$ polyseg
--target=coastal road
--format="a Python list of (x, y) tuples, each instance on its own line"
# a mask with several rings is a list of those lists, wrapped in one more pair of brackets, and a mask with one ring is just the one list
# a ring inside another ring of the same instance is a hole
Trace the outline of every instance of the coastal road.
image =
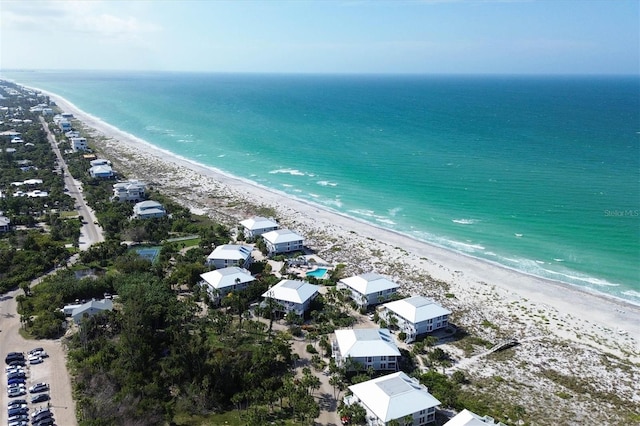
[(68, 189), (67, 194), (75, 199), (75, 204), (79, 214), (82, 218), (82, 223), (79, 247), (81, 250), (85, 250), (93, 244), (104, 241), (104, 236), (102, 231), (97, 222), (94, 211), (87, 205), (82, 190), (82, 184), (73, 177), (69, 172), (67, 165), (59, 148), (55, 137), (51, 132), (45, 120), (41, 117), (39, 117), (53, 151), (57, 158), (59, 167), (63, 174), (65, 188)]

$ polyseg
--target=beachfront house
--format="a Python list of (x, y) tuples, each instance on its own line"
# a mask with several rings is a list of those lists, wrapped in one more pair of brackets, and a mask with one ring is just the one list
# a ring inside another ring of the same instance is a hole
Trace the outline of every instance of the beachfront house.
[(93, 166), (89, 169), (89, 173), (92, 178), (108, 179), (113, 177), (114, 173), (110, 165), (103, 164), (105, 165), (99, 165)]
[(63, 119), (59, 121), (58, 125), (60, 129), (62, 132), (66, 132), (72, 130), (72, 127), (71, 122), (65, 119)]
[(71, 313), (73, 320), (78, 325), (84, 317), (91, 317), (96, 315), (101, 312), (106, 311), (111, 311), (113, 308), (113, 304), (112, 300), (108, 299), (101, 300), (93, 300), (80, 305), (74, 309)]
[(245, 238), (249, 239), (257, 237), (267, 232), (277, 230), (279, 225), (273, 220), (258, 216), (256, 216), (239, 222), (242, 227)]
[(466, 409), (464, 409), (448, 421), (444, 426), (507, 426), (500, 422), (496, 422), (492, 417), (488, 416), (481, 417), (478, 415)]
[(236, 266), (226, 267), (227, 268), (218, 269), (201, 274), (202, 281), (200, 283), (206, 290), (211, 300), (216, 303), (219, 303), (221, 299), (231, 292), (243, 290), (247, 288), (255, 279), (248, 270)]
[(285, 314), (292, 312), (301, 317), (308, 310), (311, 302), (318, 294), (319, 286), (314, 285), (307, 282), (295, 280), (283, 280), (278, 283), (262, 294), (263, 298), (272, 300), (276, 302), (275, 307), (275, 311)]
[(425, 425), (434, 422), (436, 407), (441, 403), (429, 393), (427, 388), (419, 383), (417, 379), (409, 377), (403, 372), (397, 372), (350, 386), (351, 395), (345, 396), (344, 401), (346, 405), (360, 404), (366, 411), (367, 426), (386, 426), (390, 421), (397, 420), (400, 424)]
[(86, 151), (88, 147), (86, 138), (82, 137), (71, 137), (70, 142), (71, 148), (73, 152)]
[(304, 240), (303, 237), (292, 231), (287, 229), (278, 229), (261, 234), (265, 244), (269, 255), (274, 255), (284, 253), (288, 253), (303, 250), (303, 244)]
[(110, 161), (106, 159), (95, 159), (90, 161), (90, 165), (93, 166), (97, 166), (106, 165), (111, 166), (111, 161)]
[(137, 219), (144, 219), (159, 218), (167, 216), (164, 206), (158, 202), (151, 200), (140, 202), (135, 204), (133, 208), (133, 217)]
[(376, 371), (382, 371), (386, 370), (397, 371), (398, 365), (401, 355), (396, 344), (392, 338), (388, 329), (382, 328), (371, 328), (369, 329), (345, 329), (335, 330), (335, 339), (332, 343), (332, 355), (337, 366), (342, 367), (346, 367), (348, 371), (371, 368)]
[(140, 202), (140, 201), (144, 200), (146, 187), (144, 183), (137, 181), (126, 181), (124, 182), (119, 182), (113, 185), (113, 193), (112, 200), (121, 202), (128, 201)]
[(406, 334), (405, 342), (414, 342), (417, 336), (444, 328), (448, 326), (448, 318), (451, 313), (451, 311), (441, 306), (432, 300), (422, 296), (416, 296), (385, 303), (379, 317), (384, 320), (390, 325), (394, 324), (402, 331)]
[(349, 291), (351, 299), (359, 306), (365, 308), (370, 305), (376, 305), (387, 301), (397, 293), (399, 285), (378, 274), (372, 273), (363, 274), (342, 279), (337, 284), (336, 289), (345, 289)]

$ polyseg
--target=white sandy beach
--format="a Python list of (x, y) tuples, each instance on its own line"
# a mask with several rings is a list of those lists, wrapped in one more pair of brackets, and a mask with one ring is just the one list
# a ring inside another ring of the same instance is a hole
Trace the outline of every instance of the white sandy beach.
[[(316, 251), (321, 258), (334, 263), (345, 263), (350, 273), (375, 272), (386, 274), (401, 284), (403, 293), (424, 295), (434, 298), (454, 312), (453, 322), (491, 341), (515, 336), (521, 343), (517, 361), (529, 364), (532, 369), (520, 373), (523, 381), (545, 394), (547, 385), (536, 379), (542, 361), (559, 371), (568, 371), (598, 382), (603, 389), (609, 389), (614, 381), (622, 398), (640, 402), (640, 392), (635, 384), (640, 377), (640, 307), (608, 296), (588, 292), (570, 285), (530, 276), (477, 259), (453, 252), (334, 213), (174, 156), (156, 148), (84, 112), (60, 97), (49, 94), (61, 109), (71, 113), (88, 127), (95, 130), (98, 151), (114, 162), (114, 168), (130, 178), (140, 179), (176, 198), (196, 212), (207, 214), (232, 226), (251, 213), (255, 205), (275, 208), (280, 223), (304, 235), (307, 246)], [(636, 363), (627, 376), (622, 377), (615, 371), (602, 372), (594, 368), (602, 354), (611, 354), (627, 362)], [(506, 366), (470, 365), (460, 362), (480, 377), (493, 374)], [(573, 407), (578, 403), (559, 399), (551, 403), (559, 409), (565, 404), (577, 412), (593, 409), (588, 406)], [(482, 326), (483, 321), (491, 323), (491, 327)]]

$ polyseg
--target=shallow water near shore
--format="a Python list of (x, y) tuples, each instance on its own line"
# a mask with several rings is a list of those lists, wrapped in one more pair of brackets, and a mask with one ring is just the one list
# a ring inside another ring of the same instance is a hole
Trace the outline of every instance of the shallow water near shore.
[(537, 77), (298, 76), (152, 73), (29, 72), (3, 74), (22, 84), (41, 88), (61, 95), (85, 111), (162, 149), (321, 206), (410, 236), (535, 275), (577, 285), (640, 303), (640, 206), (639, 79), (621, 77)]

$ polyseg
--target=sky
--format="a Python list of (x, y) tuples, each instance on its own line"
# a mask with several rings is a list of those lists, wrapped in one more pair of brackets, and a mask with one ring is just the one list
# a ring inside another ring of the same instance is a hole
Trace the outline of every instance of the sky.
[(148, 1), (0, 0), (0, 69), (133, 70), (217, 72), (320, 73), (513, 74), (640, 74), (640, 0), (342, 0), (184, 1), (172, 0)]

